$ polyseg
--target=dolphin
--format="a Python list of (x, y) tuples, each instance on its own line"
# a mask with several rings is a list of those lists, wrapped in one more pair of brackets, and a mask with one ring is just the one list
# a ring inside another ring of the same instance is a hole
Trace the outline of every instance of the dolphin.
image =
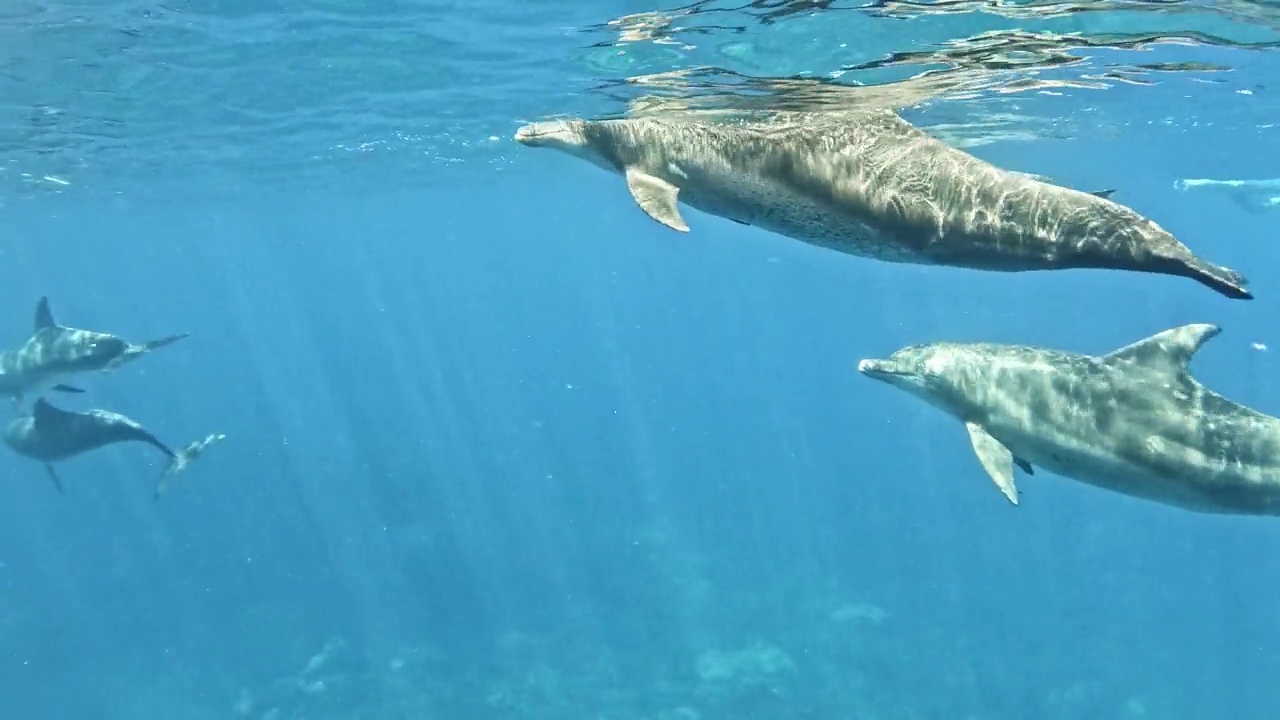
[(109, 372), (151, 351), (188, 337), (189, 333), (173, 335), (139, 345), (132, 344), (112, 334), (62, 326), (55, 321), (47, 297), (40, 297), (36, 308), (33, 334), (19, 348), (0, 352), (0, 394), (8, 396), (21, 411), (24, 396), (41, 394), (47, 390), (82, 394), (82, 389), (62, 382), (72, 376), (90, 372)]
[(857, 367), (862, 374), (905, 390), (963, 422), (981, 465), (1012, 504), (1018, 504), (1013, 467), (1031, 475), (1037, 465), (1055, 474), (1129, 496), (1202, 513), (1280, 516), (1280, 420), (1225, 398), (1202, 386), (1189, 372), (1191, 357), (1221, 329), (1213, 324), (1190, 324), (1171, 328), (1098, 357), (1030, 346), (944, 342), (903, 347), (886, 359), (863, 359)]
[(119, 442), (144, 442), (158, 449), (170, 459), (158, 483), (153, 496), (153, 502), (163, 493), (169, 480), (181, 472), (210, 445), (225, 438), (223, 434), (211, 434), (175, 452), (137, 422), (123, 415), (99, 409), (82, 412), (72, 412), (55, 407), (41, 397), (34, 402), (31, 414), (11, 421), (3, 433), (3, 443), (19, 454), (41, 462), (60, 493), (63, 487), (52, 463)]
[(1157, 223), (1110, 199), (1111, 189), (1092, 193), (1053, 184), (1028, 173), (1001, 169), (929, 135), (885, 108), (841, 112), (780, 112), (758, 120), (718, 121), (689, 114), (596, 120), (573, 118), (524, 124), (514, 138), (526, 146), (555, 148), (623, 176), (634, 200), (650, 218), (676, 231), (689, 232), (677, 201), (702, 211), (825, 248), (885, 261), (1009, 272), (1081, 268), (1126, 270), (1191, 278), (1232, 299), (1252, 299), (1244, 275), (1201, 259)]

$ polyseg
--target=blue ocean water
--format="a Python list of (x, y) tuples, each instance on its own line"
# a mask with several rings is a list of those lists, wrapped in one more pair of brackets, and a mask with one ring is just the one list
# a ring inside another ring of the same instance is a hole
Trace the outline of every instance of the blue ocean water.
[[(182, 331), (193, 335), (51, 402), (127, 413), (175, 447), (214, 431), (227, 434), (153, 503), (162, 457), (141, 444), (116, 445), (60, 463), (61, 495), (34, 461), (0, 452), (0, 717), (41, 719), (366, 718), (626, 720), (1273, 718), (1280, 708), (1280, 527), (1274, 519), (1201, 515), (1096, 489), (1043, 471), (1020, 479), (1021, 505), (1012, 508), (985, 476), (958, 422), (855, 371), (857, 360), (940, 339), (1024, 343), (1099, 354), (1180, 323), (1211, 322), (1224, 329), (1193, 361), (1195, 376), (1225, 396), (1280, 415), (1280, 250), (1275, 246), (1280, 172), (1280, 8), (1269, 2), (975, 2), (655, 1), (303, 2), (22, 0), (0, 11), (0, 347), (16, 347), (30, 334), (36, 299), (47, 295), (58, 321), (142, 341)], [(671, 233), (640, 213), (620, 178), (563, 155), (520, 147), (511, 137), (518, 125), (553, 115), (617, 116), (655, 98), (707, 108), (837, 106), (875, 96), (900, 107), (903, 117), (991, 162), (1112, 196), (1171, 230), (1200, 254), (1247, 274), (1255, 301), (1228, 300), (1186, 279), (1099, 270), (1006, 274), (880, 263), (826, 251), (685, 208), (692, 233)]]

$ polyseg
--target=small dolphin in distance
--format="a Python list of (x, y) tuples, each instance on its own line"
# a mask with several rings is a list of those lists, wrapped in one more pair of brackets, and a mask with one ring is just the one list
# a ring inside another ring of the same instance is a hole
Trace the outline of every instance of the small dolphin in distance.
[(525, 124), (515, 134), (515, 140), (527, 146), (557, 149), (624, 177), (634, 202), (654, 221), (682, 233), (690, 230), (679, 209), (680, 201), (705, 212), (821, 247), (888, 262), (946, 266), (1005, 272), (1085, 268), (1133, 271), (1191, 278), (1231, 299), (1253, 298), (1241, 273), (1204, 261), (1153, 221), (1110, 199), (1110, 189), (1092, 193), (1048, 183), (1028, 173), (1004, 170), (937, 139), (884, 108), (858, 111), (779, 113), (768, 119), (728, 121), (682, 116), (650, 116), (600, 120), (566, 119)]
[(964, 423), (981, 465), (1012, 504), (1018, 503), (1013, 466), (1030, 474), (1037, 465), (1058, 475), (1129, 496), (1202, 513), (1280, 516), (1280, 420), (1222, 397), (1200, 384), (1189, 372), (1190, 358), (1221, 329), (1212, 324), (1188, 324), (1163, 331), (1099, 357), (1030, 346), (942, 342), (904, 347), (885, 359), (863, 359), (857, 367), (862, 374), (902, 389)]
[(113, 443), (126, 442), (142, 442), (157, 448), (169, 458), (169, 463), (160, 478), (153, 496), (153, 501), (158, 500), (172, 478), (181, 472), (210, 445), (226, 438), (221, 434), (211, 434), (175, 452), (137, 422), (123, 415), (98, 409), (78, 413), (61, 409), (40, 398), (34, 403), (31, 415), (12, 420), (3, 433), (3, 442), (20, 455), (42, 462), (59, 492), (63, 492), (63, 486), (52, 463), (85, 453)]
[(189, 337), (189, 332), (173, 335), (139, 345), (132, 344), (115, 335), (58, 325), (53, 316), (47, 297), (40, 297), (35, 313), (34, 332), (21, 347), (0, 353), (0, 393), (11, 398), (17, 408), (21, 410), (24, 396), (41, 394), (47, 390), (82, 394), (83, 389), (64, 383), (71, 377), (88, 372), (110, 372), (151, 351)]

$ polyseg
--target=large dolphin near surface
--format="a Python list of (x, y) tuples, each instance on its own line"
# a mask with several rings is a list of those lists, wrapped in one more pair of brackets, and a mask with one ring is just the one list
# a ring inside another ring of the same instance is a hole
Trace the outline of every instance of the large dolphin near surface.
[(92, 372), (109, 372), (151, 351), (188, 337), (187, 332), (136, 345), (112, 334), (58, 325), (46, 297), (40, 297), (36, 307), (33, 334), (18, 348), (0, 352), (0, 395), (8, 396), (20, 410), (24, 397), (30, 395), (40, 395), (48, 389), (80, 394), (84, 390), (63, 382), (75, 376)]
[(1280, 516), (1280, 420), (1214, 394), (1190, 375), (1189, 362), (1202, 345), (1221, 331), (1213, 324), (1191, 324), (1169, 329), (1099, 357), (1028, 346), (942, 342), (904, 347), (885, 359), (862, 359), (858, 371), (915, 395), (964, 423), (979, 461), (1009, 502), (1018, 503), (1013, 466), (1030, 474), (1037, 465), (1058, 475), (1131, 496), (1203, 513)]
[(688, 113), (600, 120), (566, 119), (532, 123), (519, 128), (514, 139), (527, 146), (556, 148), (624, 177), (634, 201), (651, 219), (680, 232), (690, 230), (677, 203), (818, 246), (885, 261), (1003, 271), (1095, 268), (1145, 272), (1191, 278), (1230, 298), (1251, 299), (1243, 275), (1200, 258), (1155, 222), (1109, 199), (1110, 191), (1091, 193), (1049, 183), (1026, 173), (1004, 170), (938, 140), (886, 109), (776, 114), (764, 119), (717, 120)]

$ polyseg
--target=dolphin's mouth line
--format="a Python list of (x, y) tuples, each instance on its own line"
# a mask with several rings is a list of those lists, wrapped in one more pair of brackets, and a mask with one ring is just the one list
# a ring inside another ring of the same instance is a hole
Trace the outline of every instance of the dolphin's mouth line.
[(864, 359), (858, 362), (857, 370), (863, 374), (873, 376), (900, 376), (906, 374), (890, 366), (886, 365), (884, 361)]
[(515, 135), (515, 141), (522, 142), (535, 141), (547, 138), (553, 138), (558, 134), (554, 131), (528, 131), (530, 132), (517, 131)]

